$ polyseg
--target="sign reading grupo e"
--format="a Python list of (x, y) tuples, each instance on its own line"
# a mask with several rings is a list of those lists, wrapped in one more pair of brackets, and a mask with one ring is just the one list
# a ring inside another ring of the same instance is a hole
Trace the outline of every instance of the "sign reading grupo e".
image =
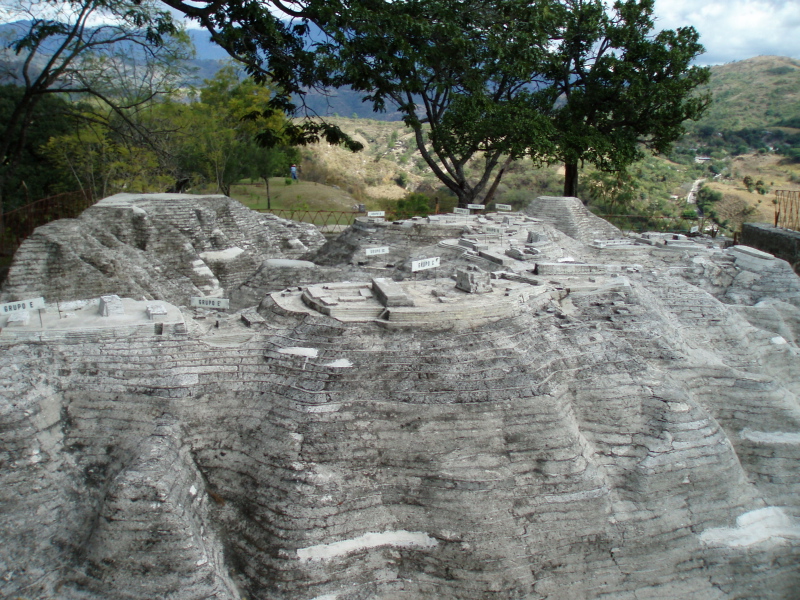
[(43, 296), (38, 298), (23, 300), (0, 305), (0, 314), (8, 314), (14, 312), (25, 310), (41, 310), (45, 309), (45, 304)]
[(412, 261), (412, 272), (434, 268), (440, 266), (440, 257), (435, 257), (431, 258), (428, 258), (416, 261)]
[(229, 309), (229, 299), (219, 298), (197, 297), (191, 297), (191, 307), (200, 307), (214, 309)]

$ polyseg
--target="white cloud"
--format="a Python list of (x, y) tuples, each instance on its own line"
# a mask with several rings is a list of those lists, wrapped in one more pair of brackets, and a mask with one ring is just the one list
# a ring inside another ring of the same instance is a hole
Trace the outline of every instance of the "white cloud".
[(716, 64), (745, 59), (759, 55), (778, 55), (800, 58), (800, 3), (796, 0), (734, 0), (727, 2), (716, 0), (705, 2), (685, 0), (656, 0), (655, 11), (657, 17), (656, 26), (660, 29), (673, 29), (683, 26), (692, 25), (697, 29), (707, 52), (697, 61), (703, 64)]

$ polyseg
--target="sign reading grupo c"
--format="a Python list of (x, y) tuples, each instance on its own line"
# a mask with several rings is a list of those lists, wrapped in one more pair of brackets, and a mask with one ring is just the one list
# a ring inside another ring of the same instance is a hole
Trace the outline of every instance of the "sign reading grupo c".
[(229, 299), (219, 298), (197, 297), (191, 297), (191, 307), (199, 307), (213, 309), (229, 309)]
[(433, 257), (416, 261), (412, 261), (412, 272), (434, 268), (440, 266), (440, 257)]

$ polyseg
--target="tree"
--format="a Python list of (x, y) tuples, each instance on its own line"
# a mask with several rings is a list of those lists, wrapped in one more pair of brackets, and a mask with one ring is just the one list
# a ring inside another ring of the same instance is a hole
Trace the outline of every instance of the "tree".
[[(218, 190), (230, 196), (230, 185), (244, 177), (268, 177), (285, 162), (287, 153), (277, 142), (286, 129), (288, 121), (284, 114), (270, 109), (269, 104), (275, 90), (265, 84), (259, 85), (252, 78), (240, 79), (239, 73), (232, 65), (219, 71), (213, 79), (206, 81), (200, 95), (200, 102), (190, 105), (189, 110), (195, 114), (195, 124), (188, 133), (196, 155), (211, 180), (215, 182)], [(270, 148), (261, 148), (255, 143), (258, 136), (271, 138)], [(284, 173), (288, 172), (288, 165), (284, 165)]]
[[(69, 133), (74, 127), (71, 105), (63, 98), (56, 96), (50, 96), (42, 99), (31, 113), (31, 121), (28, 128), (25, 140), (20, 149), (16, 169), (7, 176), (2, 195), (5, 210), (12, 210), (31, 201), (56, 193), (59, 189), (60, 179), (54, 175), (55, 166), (42, 149), (51, 137)], [(24, 88), (9, 84), (0, 86), (0, 123), (6, 123), (24, 93)]]
[(642, 148), (663, 153), (685, 132), (681, 124), (688, 119), (698, 119), (710, 102), (710, 94), (694, 94), (698, 86), (708, 81), (709, 69), (690, 66), (693, 60), (704, 51), (697, 33), (692, 26), (652, 33), (654, 0), (620, 0), (611, 5), (605, 0), (558, 0), (552, 46), (548, 56), (547, 79), (552, 82), (554, 137), (552, 141), (556, 149), (550, 160), (562, 162), (565, 167), (564, 196), (577, 196), (578, 166), (586, 160), (604, 171), (620, 171), (642, 157)]
[[(317, 40), (313, 39), (311, 23), (315, 24), (326, 33), (330, 31), (334, 17), (350, 8), (338, 0), (218, 0), (160, 0), (164, 4), (194, 20), (209, 32), (211, 39), (242, 65), (255, 83), (272, 85), (274, 92), (261, 116), (267, 120), (274, 114), (295, 114), (308, 88), (330, 85), (332, 81), (326, 65), (320, 63), (315, 47)], [(332, 144), (341, 144), (353, 151), (361, 150), (363, 145), (353, 140), (336, 126), (321, 120), (306, 120), (298, 122), (287, 121), (280, 133), (266, 128), (257, 138), (262, 147), (286, 144), (303, 145), (324, 140)]]
[(261, 148), (253, 140), (258, 131), (281, 129), (286, 118), (273, 114), (269, 120), (242, 120), (244, 116), (261, 109), (268, 103), (272, 92), (269, 87), (256, 85), (251, 79), (242, 79), (239, 71), (231, 65), (222, 69), (200, 89), (199, 97), (187, 102), (185, 98), (150, 103), (135, 115), (135, 131), (160, 131), (160, 135), (152, 137), (121, 133), (119, 127), (113, 127), (103, 120), (85, 120), (72, 133), (52, 138), (47, 146), (47, 156), (55, 162), (63, 174), (82, 189), (100, 197), (121, 191), (149, 192), (170, 189), (178, 181), (190, 186), (211, 184), (217, 191), (230, 195), (230, 186), (241, 178), (269, 176), (282, 167), (288, 173), (288, 161), (297, 159), (297, 151), (278, 148)]
[(538, 91), (541, 61), (547, 41), (548, 0), (536, 2), (513, 0), (414, 0), (403, 2), (374, 2), (356, 5), (330, 20), (332, 41), (322, 46), (323, 62), (331, 71), (333, 83), (346, 84), (365, 94), (376, 110), (384, 110), (388, 103), (402, 113), (405, 124), (413, 130), (418, 151), (430, 169), (457, 197), (462, 206), (483, 196), (490, 197), (509, 162), (526, 154), (532, 145), (542, 152), (549, 146), (547, 111), (548, 94)]
[[(13, 21), (5, 40), (7, 77), (16, 78), (22, 90), (7, 118), (0, 127), (0, 195), (19, 166), (35, 111), (45, 97), (55, 95), (67, 97), (88, 96), (95, 101), (89, 105), (106, 107), (124, 120), (127, 112), (148, 101), (158, 92), (158, 85), (164, 82), (163, 75), (172, 71), (165, 68), (173, 59), (177, 47), (170, 41), (177, 30), (169, 12), (157, 8), (152, 0), (22, 0), (14, 3), (4, 3), (0, 9), (4, 21)], [(131, 71), (139, 69), (141, 64), (147, 65), (147, 76)], [(2, 222), (4, 199), (0, 196), (0, 226)], [(111, 89), (121, 93), (115, 98), (109, 93)]]

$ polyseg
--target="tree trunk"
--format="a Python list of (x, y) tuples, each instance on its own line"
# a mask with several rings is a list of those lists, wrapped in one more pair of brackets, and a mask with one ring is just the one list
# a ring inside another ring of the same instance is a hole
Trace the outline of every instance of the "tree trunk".
[(502, 178), (507, 167), (512, 161), (511, 157), (508, 157), (504, 162), (494, 180), (484, 199), (484, 204), (488, 206), (488, 205), (492, 200), (498, 186)]
[(565, 164), (564, 189), (563, 195), (566, 197), (577, 197), (578, 177), (578, 162), (570, 162)]
[(266, 189), (267, 203), (267, 210), (271, 210), (271, 199), (270, 195), (269, 178), (265, 176), (263, 178), (265, 182)]

